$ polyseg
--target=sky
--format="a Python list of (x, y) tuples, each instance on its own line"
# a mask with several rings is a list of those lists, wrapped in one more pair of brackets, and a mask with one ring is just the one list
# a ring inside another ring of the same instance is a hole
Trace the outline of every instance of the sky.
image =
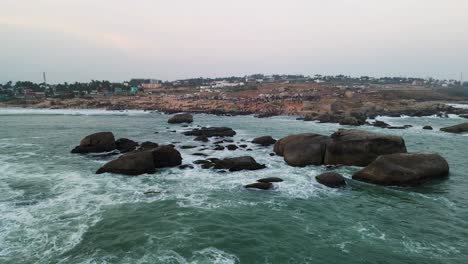
[(283, 74), (374, 76), (432, 77), (443, 79), (459, 79), (462, 71), (468, 78), (468, 0), (204, 0), (0, 0), (0, 82), (23, 80), (42, 82), (42, 72), (46, 72), (49, 83), (100, 80), (123, 81), (132, 78), (151, 78), (169, 80), (197, 77), (242, 76), (256, 73)]

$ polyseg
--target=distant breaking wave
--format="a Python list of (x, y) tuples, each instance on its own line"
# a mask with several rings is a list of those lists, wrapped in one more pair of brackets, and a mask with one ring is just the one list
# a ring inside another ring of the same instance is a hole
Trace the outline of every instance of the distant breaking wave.
[(140, 115), (144, 115), (153, 113), (153, 111), (135, 110), (114, 110), (92, 109), (46, 109), (24, 108), (0, 108), (0, 115), (76, 115), (93, 116), (112, 115), (127, 116)]

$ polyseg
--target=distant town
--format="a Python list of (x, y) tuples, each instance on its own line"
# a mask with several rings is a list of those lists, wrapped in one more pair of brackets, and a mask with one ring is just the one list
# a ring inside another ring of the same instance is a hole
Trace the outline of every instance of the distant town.
[(163, 81), (156, 79), (132, 79), (128, 81), (119, 83), (115, 82), (93, 80), (89, 82), (84, 82), (49, 84), (45, 82), (35, 83), (28, 81), (8, 82), (0, 85), (0, 100), (5, 101), (17, 99), (69, 98), (86, 97), (125, 96), (148, 95), (162, 95), (176, 91), (189, 93), (178, 95), (182, 97), (190, 97), (199, 96), (208, 93), (219, 93), (254, 89), (260, 84), (277, 83), (286, 84), (303, 83), (320, 84), (335, 87), (356, 90), (371, 88), (377, 88), (386, 89), (400, 86), (434, 88), (454, 88), (461, 87), (468, 88), (468, 82), (462, 83), (456, 80), (446, 80), (414, 78), (392, 77), (373, 78), (365, 76), (359, 77), (351, 77), (342, 75), (332, 76), (316, 75), (312, 76), (296, 75), (271, 75), (255, 74), (250, 76), (238, 77), (210, 78), (198, 78), (170, 81)]
[(393, 77), (374, 78), (365, 76), (359, 77), (352, 77), (341, 75), (334, 76), (274, 75), (257, 74), (240, 77), (210, 78), (199, 78), (170, 81), (163, 81), (156, 79), (133, 79), (120, 83), (93, 80), (87, 83), (82, 82), (53, 84), (46, 83), (45, 73), (43, 83), (35, 83), (27, 81), (10, 82), (0, 85), (0, 106), (63, 109), (93, 109), (124, 110), (133, 109), (168, 112), (183, 112), (239, 115), (252, 114), (263, 117), (278, 115), (289, 115), (312, 116), (312, 120), (319, 116), (321, 120), (326, 120), (328, 114), (354, 120), (356, 113), (402, 113), (408, 110), (416, 114), (422, 111), (426, 113), (435, 113), (444, 112), (442, 106), (448, 102), (460, 102), (468, 100), (468, 82), (432, 79)]

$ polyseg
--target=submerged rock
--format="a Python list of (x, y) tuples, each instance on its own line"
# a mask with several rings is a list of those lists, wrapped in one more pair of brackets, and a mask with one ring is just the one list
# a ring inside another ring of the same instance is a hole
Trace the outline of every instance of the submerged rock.
[(361, 166), (365, 166), (372, 162), (380, 155), (398, 153), (405, 153), (407, 152), (404, 140), (398, 136), (378, 134), (362, 130), (352, 129), (349, 130), (341, 129), (330, 137), (333, 139), (327, 144), (324, 163), (328, 165), (338, 165)]
[(464, 123), (460, 124), (448, 127), (441, 128), (440, 130), (445, 132), (454, 133), (463, 133), (468, 132), (468, 123)]
[(273, 184), (269, 182), (258, 182), (250, 184), (243, 186), (248, 189), (251, 188), (255, 189), (268, 190), (273, 188)]
[(210, 140), (205, 136), (197, 136), (194, 140), (196, 141), (207, 142)]
[(376, 160), (363, 169), (353, 175), (353, 179), (381, 185), (387, 185), (406, 186), (417, 185), (433, 179), (438, 179), (447, 177), (449, 173), (449, 166), (446, 160), (438, 154), (428, 153), (399, 153), (379, 156)]
[(226, 146), (227, 149), (231, 151), (236, 150), (239, 148), (234, 144), (230, 144)]
[(189, 131), (183, 132), (184, 135), (189, 136), (195, 136), (214, 137), (230, 137), (235, 136), (236, 132), (230, 128), (226, 127), (203, 127), (198, 129), (196, 129)]
[(177, 114), (171, 117), (168, 121), (168, 123), (174, 124), (179, 123), (192, 123), (193, 121), (193, 117), (191, 114), (187, 113), (183, 113), (181, 114)]
[(317, 181), (317, 182), (331, 188), (339, 188), (345, 186), (346, 184), (344, 177), (341, 174), (333, 172), (328, 172), (319, 175), (315, 177)]
[(283, 179), (276, 177), (270, 177), (266, 178), (263, 178), (256, 181), (259, 182), (267, 182), (265, 183), (271, 182), (269, 183), (278, 182), (283, 182)]
[(283, 138), (277, 141), (274, 146), (274, 151), (277, 155), (282, 156), (288, 165), (298, 167), (303, 167), (309, 165), (319, 165), (323, 164), (325, 153), (326, 147), (330, 139), (329, 137), (317, 134), (309, 133), (302, 134), (292, 135)]
[(252, 140), (252, 143), (257, 144), (263, 146), (268, 146), (272, 145), (276, 143), (276, 140), (270, 136), (261, 136), (263, 137), (258, 137)]
[(117, 148), (114, 136), (112, 132), (98, 132), (100, 133), (95, 133), (87, 136), (80, 141), (80, 145), (74, 148), (70, 153), (93, 153), (106, 152), (114, 150)]
[(423, 129), (426, 130), (432, 130), (434, 129), (430, 126), (424, 126)]

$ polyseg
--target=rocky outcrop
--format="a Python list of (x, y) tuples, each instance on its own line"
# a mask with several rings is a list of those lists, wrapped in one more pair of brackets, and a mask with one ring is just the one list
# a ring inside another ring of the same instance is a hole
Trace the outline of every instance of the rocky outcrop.
[(468, 123), (464, 123), (460, 124), (448, 127), (441, 128), (440, 130), (445, 132), (452, 133), (463, 133), (468, 132)]
[(212, 160), (213, 165), (214, 164), (213, 168), (216, 169), (226, 169), (232, 172), (234, 171), (249, 170), (257, 170), (266, 168), (266, 166), (262, 164), (257, 163), (255, 159), (249, 156), (244, 156), (240, 157), (232, 158), (228, 158), (221, 160)]
[(183, 134), (187, 136), (207, 137), (231, 137), (237, 134), (236, 133), (236, 132), (230, 128), (226, 127), (202, 127), (204, 128), (199, 128), (189, 131), (183, 132)]
[(174, 124), (183, 123), (192, 123), (193, 121), (193, 117), (191, 114), (187, 113), (183, 113), (181, 114), (177, 114), (171, 117), (168, 121), (168, 123)]
[(80, 141), (80, 145), (74, 148), (70, 153), (93, 153), (106, 152), (111, 151), (116, 149), (116, 145), (114, 136), (112, 132), (101, 132), (93, 134), (87, 136)]
[(292, 135), (283, 138), (277, 141), (274, 146), (274, 151), (277, 155), (282, 156), (288, 165), (298, 167), (303, 167), (309, 165), (319, 165), (323, 164), (326, 148), (327, 144), (331, 141), (329, 137), (317, 134), (309, 133), (302, 134)]
[(380, 155), (398, 153), (404, 153), (407, 151), (403, 138), (396, 136), (379, 134), (361, 130), (353, 129), (348, 130), (340, 129), (331, 136), (331, 141), (327, 144), (324, 163), (328, 165), (339, 165), (362, 166), (366, 166), (373, 161)]
[(143, 151), (137, 151), (128, 153), (123, 155), (117, 159), (109, 162), (96, 171), (97, 174), (106, 173), (114, 173), (134, 176), (149, 173), (155, 173), (156, 168), (173, 167), (181, 165), (182, 158), (179, 152), (171, 146), (160, 146), (154, 149)]
[(132, 151), (134, 151), (139, 145), (138, 143), (132, 140), (125, 138), (121, 138), (115, 141), (115, 142), (117, 150), (118, 150), (122, 153), (126, 153)]
[(381, 185), (385, 185), (408, 186), (420, 184), (430, 180), (443, 178), (448, 176), (449, 172), (449, 166), (446, 160), (438, 154), (418, 153), (399, 153), (379, 156), (376, 160), (360, 171), (353, 175), (353, 179)]
[(314, 113), (310, 115), (307, 115), (304, 119), (304, 121), (318, 121), (321, 123), (338, 123), (341, 125), (346, 125), (355, 126), (364, 125), (366, 121), (367, 117), (364, 114), (357, 112), (346, 113), (342, 112), (334, 112), (330, 113), (326, 113), (318, 115), (319, 114)]
[(317, 181), (317, 182), (331, 188), (338, 188), (342, 187), (346, 185), (346, 182), (344, 178), (341, 174), (333, 172), (328, 172), (319, 175), (315, 177)]
[(270, 136), (261, 136), (263, 137), (258, 137), (252, 140), (252, 143), (257, 144), (263, 146), (268, 146), (272, 145), (276, 143), (276, 140)]

